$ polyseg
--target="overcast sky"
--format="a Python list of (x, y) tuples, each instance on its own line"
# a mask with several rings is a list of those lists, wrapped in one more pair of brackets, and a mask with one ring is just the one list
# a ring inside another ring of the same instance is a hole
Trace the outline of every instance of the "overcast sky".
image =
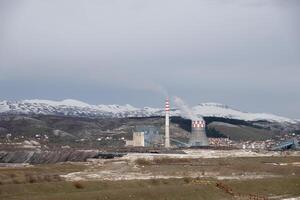
[(300, 1), (294, 0), (146, 0), (0, 0), (0, 99), (12, 100), (37, 98), (58, 100), (72, 98), (95, 104), (131, 104), (135, 106), (164, 106), (163, 90), (167, 90), (170, 96), (180, 96), (192, 106), (202, 102), (217, 102), (250, 112), (269, 112), (293, 118), (300, 118)]

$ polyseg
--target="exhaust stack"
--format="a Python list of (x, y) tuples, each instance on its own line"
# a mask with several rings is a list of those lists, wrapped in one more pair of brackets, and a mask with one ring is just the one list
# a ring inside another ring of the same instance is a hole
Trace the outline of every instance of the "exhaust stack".
[(169, 100), (167, 97), (165, 104), (165, 113), (166, 111), (165, 115), (166, 113), (165, 118), (165, 148), (169, 148), (170, 146), (170, 137), (169, 133), (170, 135), (169, 130), (169, 117), (170, 107)]

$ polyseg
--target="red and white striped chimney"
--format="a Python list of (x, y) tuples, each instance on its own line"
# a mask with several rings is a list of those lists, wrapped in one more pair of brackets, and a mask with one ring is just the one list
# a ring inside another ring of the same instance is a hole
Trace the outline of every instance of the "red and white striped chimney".
[(170, 147), (170, 143), (169, 128), (169, 119), (170, 107), (169, 100), (167, 97), (165, 104), (165, 115), (166, 113), (165, 118), (165, 147), (168, 148)]

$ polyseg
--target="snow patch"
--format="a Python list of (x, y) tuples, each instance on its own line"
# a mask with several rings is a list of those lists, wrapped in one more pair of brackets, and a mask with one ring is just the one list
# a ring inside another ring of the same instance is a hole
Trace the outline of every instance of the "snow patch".
[(0, 101), (0, 114), (2, 112), (6, 112), (10, 110), (10, 108), (8, 104), (7, 105), (7, 101)]
[(22, 103), (37, 104), (43, 104), (53, 106), (63, 106), (80, 107), (90, 107), (90, 105), (81, 101), (71, 99), (67, 99), (60, 101), (46, 100), (34, 99), (32, 100), (23, 100)]
[[(67, 99), (60, 101), (33, 99), (34, 100), (12, 101), (0, 101), (0, 113), (40, 114), (51, 115), (83, 116), (88, 117), (141, 117), (164, 116), (166, 111), (162, 108), (150, 108), (152, 107), (137, 108), (128, 104), (124, 105), (118, 105), (114, 104), (110, 105), (91, 105), (81, 101), (71, 99)], [(250, 113), (237, 110), (225, 105), (217, 103), (203, 103), (191, 108), (195, 116), (212, 117), (217, 117), (235, 119), (247, 121), (256, 121), (260, 120), (283, 123), (299, 123), (300, 121), (294, 120), (288, 118), (266, 113)], [(171, 116), (179, 116), (186, 117), (178, 108), (171, 108), (170, 113)]]

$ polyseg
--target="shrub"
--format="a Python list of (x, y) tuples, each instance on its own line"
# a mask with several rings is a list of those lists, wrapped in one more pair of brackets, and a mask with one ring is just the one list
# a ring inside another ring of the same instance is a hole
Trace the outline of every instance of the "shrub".
[(192, 180), (192, 178), (188, 177), (184, 177), (183, 179), (186, 184), (187, 182), (187, 184), (191, 182)]
[(151, 165), (151, 161), (148, 160), (144, 158), (138, 158), (140, 159), (136, 159), (135, 163), (138, 165)]
[(53, 180), (52, 176), (50, 175), (44, 175), (44, 181), (48, 182), (52, 182)]
[(34, 175), (30, 174), (31, 175), (27, 175), (27, 181), (30, 183), (34, 183), (38, 182), (38, 178)]
[(52, 176), (53, 181), (62, 181), (63, 179), (57, 174), (56, 174)]
[(151, 179), (151, 184), (154, 185), (159, 185), (160, 181), (159, 180), (154, 178), (155, 179)]
[(84, 185), (80, 182), (73, 182), (74, 187), (78, 189), (83, 189), (84, 187)]
[(13, 173), (8, 175), (10, 176), (9, 177), (13, 178), (17, 177), (17, 175)]
[(152, 161), (156, 164), (179, 164), (190, 163), (194, 160), (193, 159), (187, 158), (178, 158), (166, 157), (162, 157), (160, 158), (156, 158)]
[(25, 181), (20, 178), (13, 178), (12, 183), (14, 184), (18, 184), (25, 183), (23, 182)]

